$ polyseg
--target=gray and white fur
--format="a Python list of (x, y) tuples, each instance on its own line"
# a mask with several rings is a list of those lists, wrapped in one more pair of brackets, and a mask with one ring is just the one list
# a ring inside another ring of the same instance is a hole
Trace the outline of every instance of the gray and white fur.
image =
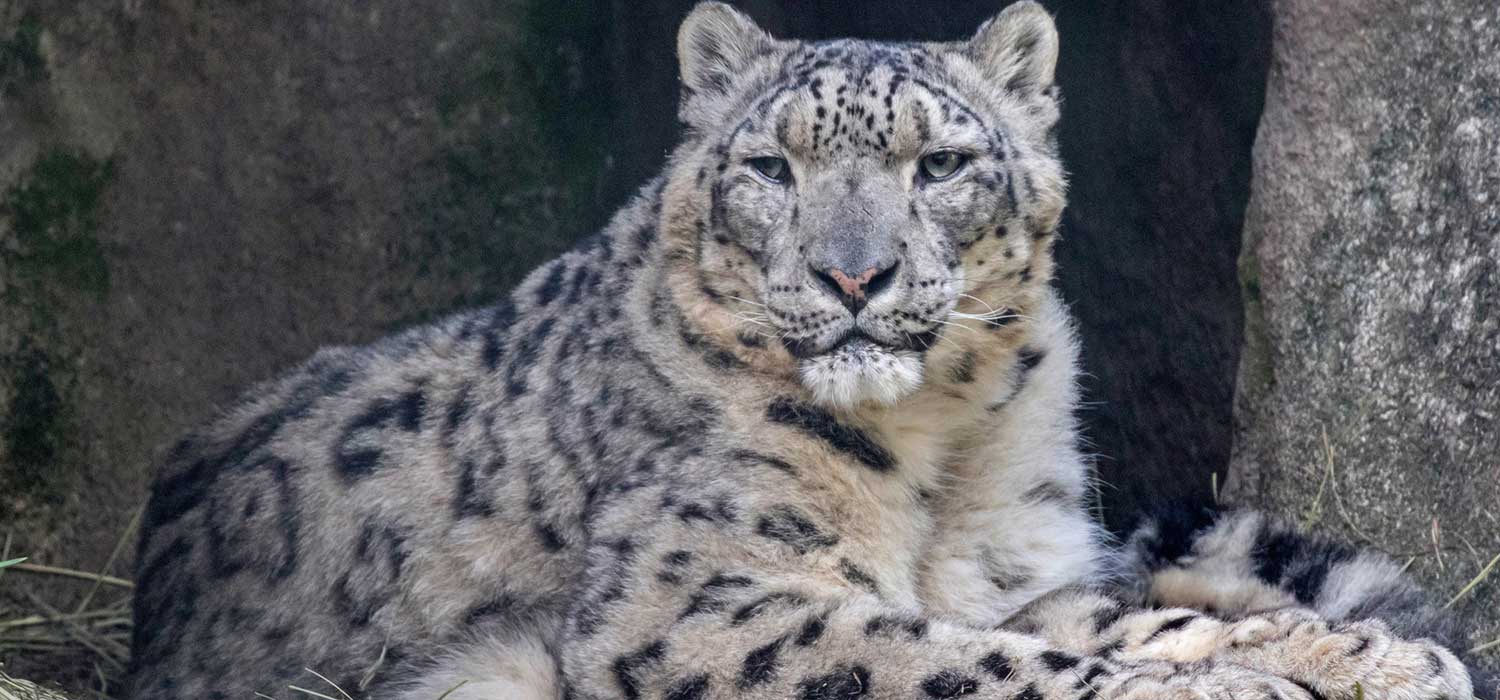
[(261, 386), (180, 444), (157, 477), (141, 536), (131, 698), (291, 697), (288, 687), (321, 684), (308, 668), (357, 697), (405, 699), (550, 698), (994, 698), (1006, 700), (1349, 697), (1357, 682), (1372, 699), (1467, 698), (1470, 682), (1456, 658), (1436, 643), (1406, 640), (1376, 621), (1329, 622), (1298, 606), (1220, 620), (1192, 610), (1127, 608), (1101, 588), (1114, 557), (1087, 509), (1091, 471), (1077, 444), (1077, 343), (1066, 308), (1049, 285), (1065, 183), (1052, 132), (1060, 109), (1053, 80), (1058, 41), (1051, 17), (1034, 2), (1012, 4), (965, 42), (949, 43), (800, 42), (774, 39), (725, 4), (698, 5), (679, 33), (685, 134), (664, 171), (596, 237), (532, 273), (505, 301), (360, 348), (325, 349), (299, 368)]

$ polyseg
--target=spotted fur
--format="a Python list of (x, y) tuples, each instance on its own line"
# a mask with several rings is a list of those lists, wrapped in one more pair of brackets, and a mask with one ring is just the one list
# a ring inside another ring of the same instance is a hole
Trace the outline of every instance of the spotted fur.
[[(1090, 473), (1077, 441), (1077, 343), (1065, 308), (1048, 285), (1065, 186), (1054, 143), (1056, 30), (1038, 4), (1013, 4), (966, 42), (917, 44), (776, 41), (726, 5), (703, 3), (685, 21), (679, 37), (686, 133), (666, 169), (594, 239), (534, 272), (505, 301), (364, 347), (331, 349), (264, 386), (181, 443), (158, 476), (142, 530), (131, 695), (137, 698), (281, 697), (315, 670), (349, 693), (372, 698), (907, 698), (1345, 698), (1356, 680), (1395, 700), (1464, 696), (1468, 682), (1453, 656), (1435, 645), (1404, 641), (1372, 623), (1344, 629), (1295, 610), (1220, 621), (1185, 610), (1129, 610), (1097, 590), (1111, 557), (1085, 507)], [(940, 176), (922, 164), (941, 150), (963, 155), (958, 169)]]
[[(1458, 617), (1436, 605), (1403, 571), (1403, 567), (1382, 554), (1353, 547), (1299, 531), (1288, 524), (1256, 512), (1209, 513), (1163, 508), (1147, 513), (1122, 550), (1121, 600), (1154, 607), (1190, 608), (1232, 621), (1268, 611), (1302, 608), (1335, 625), (1349, 625), (1377, 619), (1396, 636), (1410, 639), (1427, 638), (1446, 648), (1464, 649), (1465, 636)], [(1500, 670), (1485, 667), (1476, 659), (1464, 659), (1477, 689), (1500, 690)]]

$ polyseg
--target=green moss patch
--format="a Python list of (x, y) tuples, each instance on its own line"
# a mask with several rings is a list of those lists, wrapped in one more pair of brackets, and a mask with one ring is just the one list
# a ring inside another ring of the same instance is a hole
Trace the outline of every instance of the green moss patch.
[[(53, 465), (64, 447), (66, 436), (65, 405), (51, 374), (56, 361), (42, 350), (30, 346), (22, 350), (17, 357), (7, 358), (13, 395), (6, 410), (0, 440), (5, 446), (6, 459), (3, 465), (4, 483), (20, 492), (46, 496), (49, 501), (56, 500), (56, 489), (48, 488), (58, 472)], [(4, 502), (0, 502), (0, 512), (8, 508)]]
[(14, 96), (22, 86), (39, 81), (46, 77), (46, 63), (40, 51), (41, 22), (35, 14), (27, 13), (21, 17), (14, 32), (10, 37), (0, 40), (0, 91), (9, 96)]
[(56, 147), (44, 153), (0, 201), (0, 216), (7, 220), (15, 242), (15, 250), (0, 252), (7, 268), (16, 270), (25, 286), (38, 283), (53, 284), (103, 297), (109, 286), (108, 265), (96, 236), (101, 198), (113, 175), (113, 163)]
[(0, 387), (6, 388), (6, 402), (0, 406), (0, 479), (18, 499), (0, 500), (0, 520), (19, 516), (13, 509), (33, 511), (35, 507), (61, 503), (81, 468), (75, 422), (68, 402), (77, 381), (75, 344), (58, 327), (59, 311), (80, 298), (100, 300), (109, 292), (109, 268), (97, 236), (103, 195), (113, 175), (112, 163), (56, 147), (43, 153), (0, 198), (0, 269), (7, 272), (0, 301), (5, 317), (21, 340), (2, 349), (11, 354), (0, 356)]
[[(493, 301), (538, 264), (570, 248), (578, 238), (601, 228), (615, 203), (601, 201), (602, 182), (610, 175), (610, 130), (615, 110), (610, 75), (608, 15), (579, 3), (532, 0), (517, 7), (519, 32), (496, 26), (488, 49), (468, 74), (441, 88), (434, 97), (445, 142), (438, 162), (431, 164), (442, 183), (413, 201), (423, 234), (413, 242), (418, 277), (468, 280), (451, 304), (459, 307)], [(400, 319), (398, 326), (422, 320), (425, 315)]]

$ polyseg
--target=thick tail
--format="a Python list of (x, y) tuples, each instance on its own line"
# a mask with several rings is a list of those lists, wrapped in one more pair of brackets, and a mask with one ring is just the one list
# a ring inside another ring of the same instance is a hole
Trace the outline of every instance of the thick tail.
[(1500, 693), (1500, 670), (1483, 667), (1462, 652), (1468, 645), (1460, 620), (1431, 602), (1425, 591), (1403, 572), (1403, 568), (1381, 553), (1356, 548), (1296, 529), (1287, 523), (1254, 511), (1222, 512), (1163, 509), (1143, 519), (1126, 542), (1121, 558), (1122, 583), (1129, 596), (1146, 605), (1195, 608), (1225, 618), (1288, 606), (1311, 608), (1330, 621), (1381, 620), (1403, 639), (1430, 639), (1456, 652), (1469, 667), (1476, 689)]

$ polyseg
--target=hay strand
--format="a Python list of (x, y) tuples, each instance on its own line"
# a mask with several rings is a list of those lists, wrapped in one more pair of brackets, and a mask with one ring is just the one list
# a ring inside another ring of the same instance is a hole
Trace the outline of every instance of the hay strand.
[(136, 509), (131, 519), (118, 538), (106, 562), (96, 574), (92, 585), (86, 594), (76, 607), (74, 613), (80, 613), (86, 610), (103, 584), (103, 579), (122, 553), (127, 542), (139, 523), (144, 510), (144, 504)]
[(21, 572), (34, 574), (59, 576), (89, 581), (95, 581), (112, 586), (129, 589), (134, 589), (134, 583), (124, 579), (92, 572), (80, 571), (66, 568), (27, 563), (17, 563), (6, 568), (7, 571)]
[(1476, 577), (1465, 586), (1451, 599), (1442, 607), (1445, 609), (1450, 609), (1458, 602), (1487, 579), (1500, 562), (1500, 554), (1497, 554), (1480, 572)]
[(29, 681), (13, 678), (0, 669), (0, 700), (69, 700), (66, 696), (55, 690), (45, 688)]

